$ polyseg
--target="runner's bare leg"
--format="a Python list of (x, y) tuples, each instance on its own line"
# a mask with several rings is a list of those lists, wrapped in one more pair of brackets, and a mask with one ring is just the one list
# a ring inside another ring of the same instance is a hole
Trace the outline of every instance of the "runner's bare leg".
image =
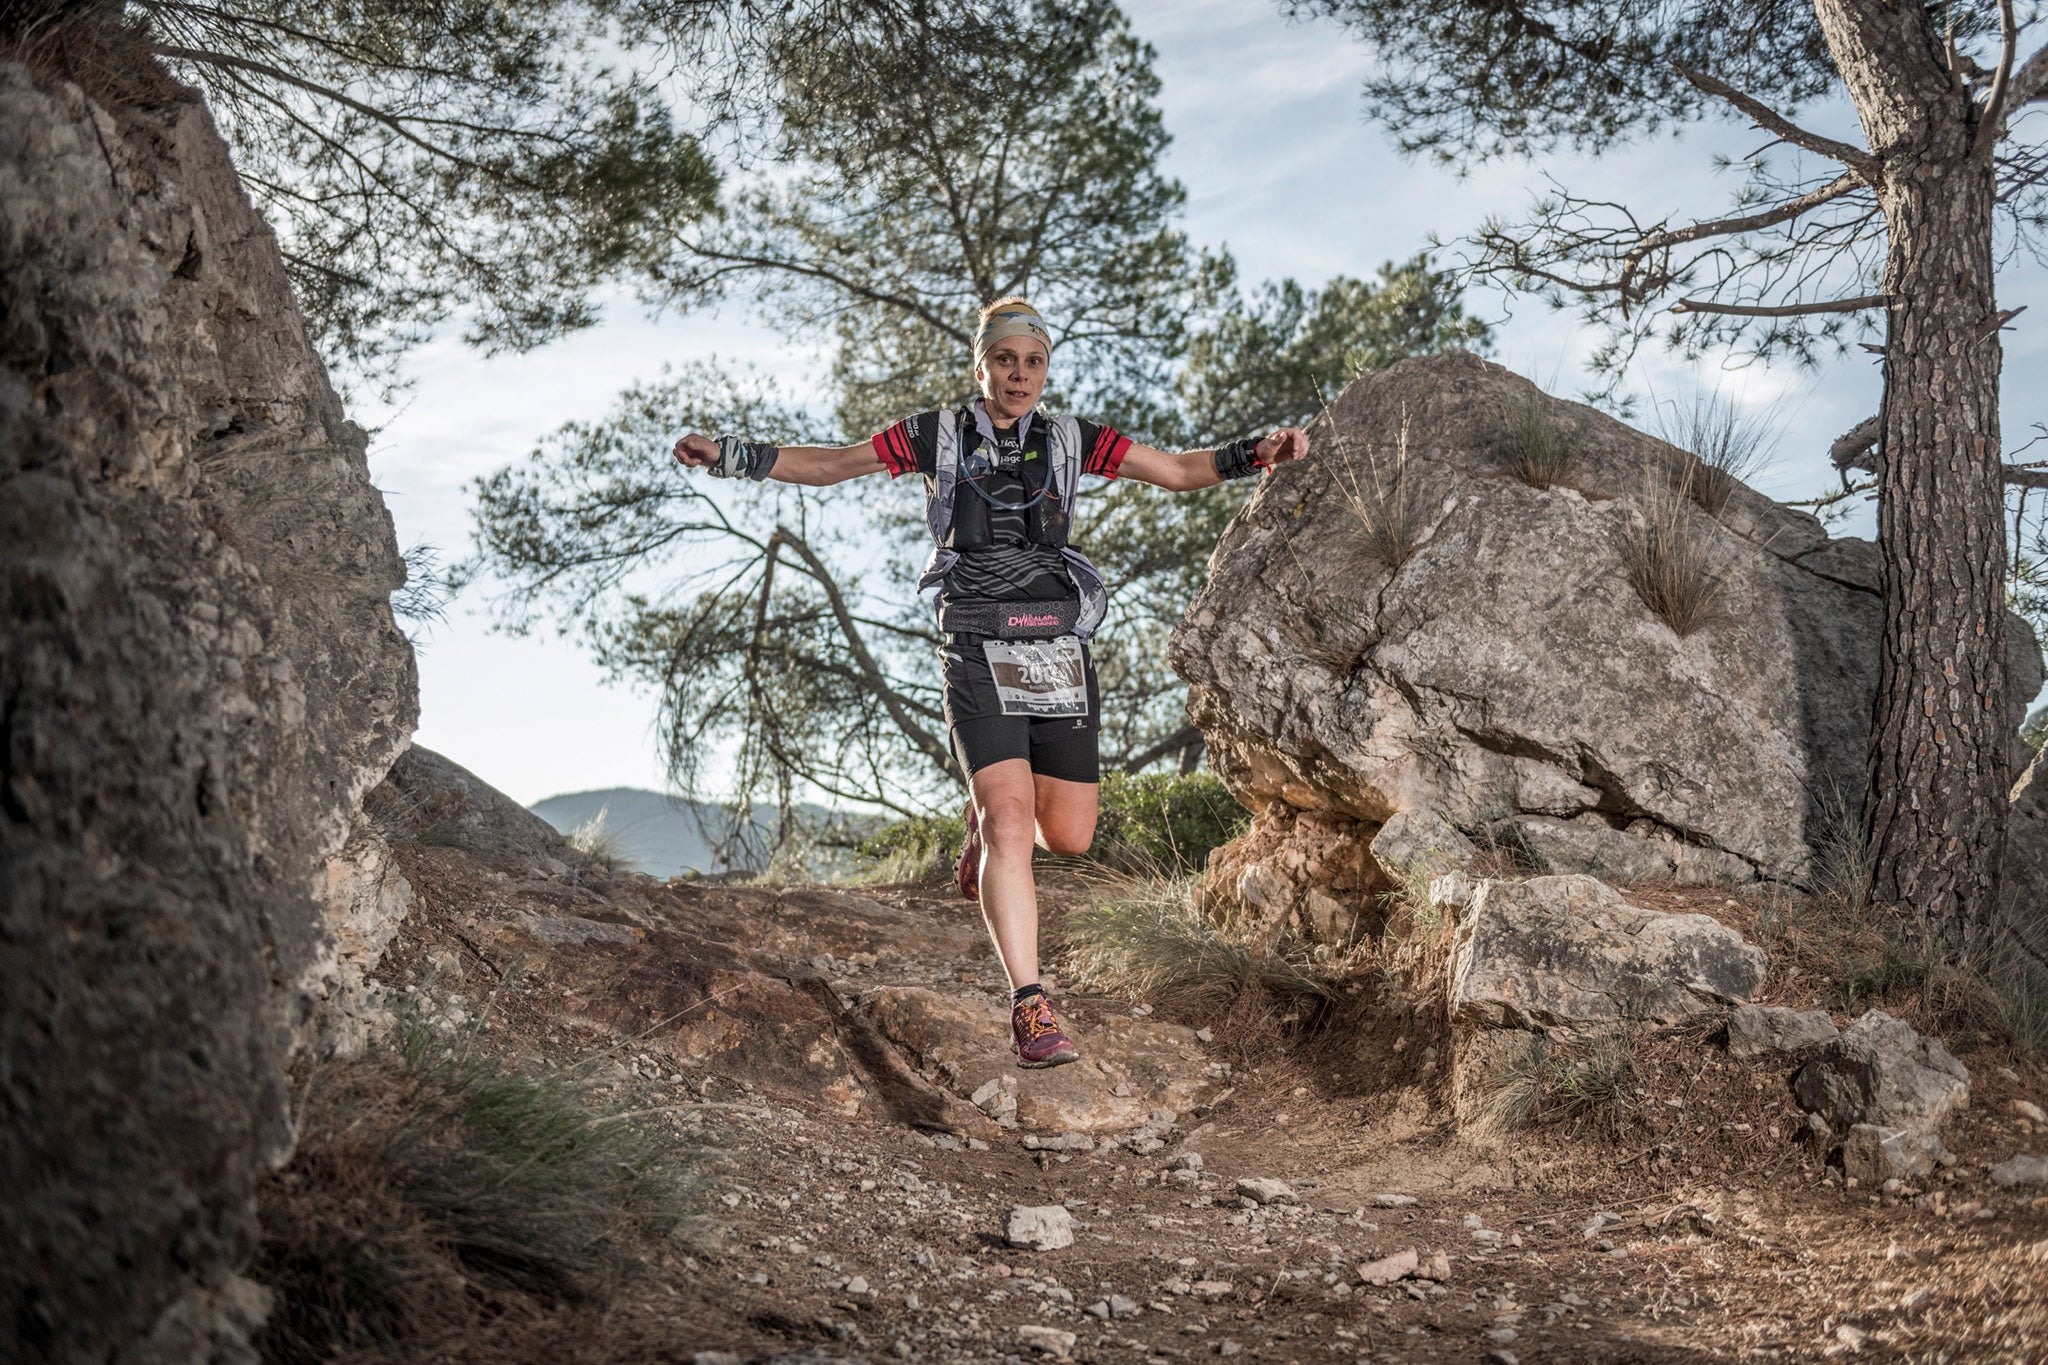
[(1037, 907), (1031, 857), (1034, 845), (1059, 853), (1084, 853), (1092, 837), (1097, 812), (1097, 786), (1033, 774), (1026, 759), (1007, 759), (986, 766), (973, 775), (972, 785), (984, 848), (979, 899), (991, 938), (1013, 989), (1039, 981)]

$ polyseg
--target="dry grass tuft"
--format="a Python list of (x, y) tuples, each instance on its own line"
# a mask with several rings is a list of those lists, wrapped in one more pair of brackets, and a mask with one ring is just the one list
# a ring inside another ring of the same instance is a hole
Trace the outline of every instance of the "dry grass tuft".
[[(1413, 556), (1422, 536), (1422, 513), (1414, 486), (1408, 477), (1411, 425), (1405, 406), (1394, 452), (1390, 458), (1368, 449), (1360, 456), (1332, 416), (1329, 422), (1345, 458), (1336, 465), (1340, 490), (1359, 523), (1368, 552), (1391, 569), (1397, 569)], [(1362, 480), (1359, 473), (1361, 463), (1366, 471)]]
[(1305, 954), (1285, 953), (1254, 931), (1209, 919), (1198, 907), (1191, 878), (1130, 878), (1107, 880), (1093, 907), (1068, 916), (1063, 935), (1068, 973), (1096, 990), (1115, 990), (1181, 1013), (1227, 1013), (1249, 996), (1293, 1013), (1334, 1000), (1337, 993), (1336, 973)]
[(262, 1344), (266, 1360), (322, 1362), (344, 1354), (385, 1351), (404, 1356), (521, 1322), (537, 1323), (568, 1310), (603, 1308), (682, 1221), (692, 1180), (693, 1154), (631, 1112), (601, 1112), (573, 1078), (522, 1074), (448, 1050), (445, 1037), (413, 1033), (401, 1053), (321, 1066), (306, 1080), (296, 1155), (259, 1193), (264, 1236), (252, 1274), (278, 1295)]
[(1482, 1132), (1502, 1135), (1566, 1122), (1627, 1101), (1629, 1086), (1635, 1075), (1642, 1030), (1625, 1026), (1575, 1038), (1529, 1034), (1526, 1049), (1507, 1060), (1488, 1079), (1484, 1095), (1478, 1100), (1472, 1126)]
[(1551, 411), (1549, 402), (1541, 393), (1533, 393), (1510, 414), (1498, 446), (1501, 459), (1510, 473), (1532, 487), (1543, 489), (1572, 484), (1580, 461), (1576, 432), (1562, 429)]
[(1718, 518), (1738, 486), (1769, 468), (1777, 441), (1767, 418), (1748, 414), (1718, 391), (1700, 392), (1688, 404), (1660, 403), (1657, 408), (1657, 433), (1665, 442), (1696, 457), (1685, 476), (1690, 496), (1703, 511)]
[(1722, 615), (1721, 601), (1734, 561), (1733, 552), (1721, 542), (1718, 525), (1698, 510), (1690, 470), (1675, 483), (1651, 478), (1642, 499), (1641, 514), (1622, 538), (1621, 551), (1629, 581), (1645, 604), (1683, 639)]
[(607, 870), (615, 870), (626, 865), (629, 860), (624, 851), (620, 834), (608, 826), (608, 804), (587, 820), (578, 825), (563, 837), (566, 845)]
[(0, 59), (21, 63), (43, 79), (73, 82), (92, 101), (107, 109), (148, 108), (197, 100), (198, 94), (169, 75), (156, 58), (145, 22), (119, 17), (121, 6), (44, 3), (0, 3)]

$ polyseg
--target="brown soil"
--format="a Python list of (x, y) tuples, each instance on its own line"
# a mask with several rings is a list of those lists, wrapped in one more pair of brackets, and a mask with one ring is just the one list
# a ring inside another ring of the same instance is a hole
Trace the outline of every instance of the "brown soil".
[[(1984, 1165), (2048, 1144), (2041, 1130), (2008, 1115), (2013, 1098), (2044, 1098), (2044, 1076), (1971, 1054), (1974, 1105), (1944, 1132), (1961, 1161), (1912, 1202), (1829, 1184), (1780, 1070), (1739, 1066), (1704, 1032), (1643, 1039), (1623, 1095), (1490, 1143), (1456, 1132), (1443, 1107), (1447, 1049), (1384, 981), (1363, 989), (1317, 1035), (1261, 1047), (1276, 1031), (1222, 1037), (1190, 1066), (1233, 1068), (1149, 1155), (1107, 1143), (1093, 1152), (1028, 1150), (865, 1025), (849, 1003), (882, 984), (991, 997), (1001, 977), (970, 908), (931, 887), (735, 889), (621, 878), (585, 887), (507, 879), (455, 849), (401, 851), (420, 902), (379, 976), (442, 1009), (452, 995), (491, 1048), (532, 1061), (603, 1063), (613, 1100), (666, 1111), (683, 1151), (708, 1153), (705, 1211), (684, 1245), (655, 1252), (648, 1272), (608, 1302), (434, 1344), (435, 1359), (688, 1359), (705, 1350), (745, 1359), (1048, 1359), (1018, 1335), (1026, 1325), (1073, 1333), (1077, 1360), (1669, 1361), (1759, 1359), (2033, 1360), (2048, 1352), (2048, 1197), (1991, 1186)], [(1003, 1244), (1008, 1209), (1064, 1203), (1077, 1225), (1072, 1247), (1038, 1254)], [(1408, 1248), (1449, 1256), (1447, 1279), (1361, 1287), (1358, 1265)], [(1135, 1002), (1063, 991), (1059, 1003), (1085, 1053)], [(1249, 1207), (1234, 1191), (1245, 1176), (1288, 1180), (1298, 1203)], [(1048, 937), (1086, 889), (1060, 874), (1046, 888)], [(1712, 909), (1713, 896), (1659, 892), (1667, 909)], [(1105, 1320), (1087, 1309), (1124, 1295), (1138, 1310)], [(1165, 1170), (1184, 1151), (1204, 1158), (1199, 1177)], [(1753, 930), (1754, 907), (1717, 906)], [(566, 941), (595, 922), (612, 936)]]

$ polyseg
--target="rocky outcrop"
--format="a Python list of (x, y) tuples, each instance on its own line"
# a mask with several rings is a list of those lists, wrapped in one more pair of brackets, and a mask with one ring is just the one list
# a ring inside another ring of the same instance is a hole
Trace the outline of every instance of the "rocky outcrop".
[(417, 706), (411, 653), (387, 605), (404, 574), (389, 520), (367, 476), (364, 433), (347, 422), (306, 337), (270, 231), (250, 208), (204, 106), (181, 93), (159, 106), (110, 112), (16, 65), (0, 65), (0, 609), (4, 773), (0, 773), (0, 1106), (0, 1358), (237, 1359), (265, 1296), (236, 1276), (254, 1248), (253, 1181), (291, 1148), (284, 1066), (333, 970), (320, 908), (328, 858), (343, 851), (359, 802), (406, 744)]
[(1917, 1134), (1932, 1134), (1949, 1112), (1967, 1105), (1970, 1091), (1968, 1071), (1940, 1040), (1922, 1035), (1907, 1022), (1873, 1009), (1858, 1018), (1796, 1075), (1793, 1088), (1799, 1103), (1838, 1130), (1867, 1124)]
[(1255, 815), (1247, 834), (1212, 851), (1200, 887), (1201, 904), (1212, 916), (1234, 918), (1246, 929), (1257, 929), (1274, 938), (1296, 928), (1324, 943), (1343, 943), (1377, 933), (1384, 925), (1383, 896), (1395, 887), (1405, 868), (1390, 874), (1369, 851), (1374, 830), (1337, 812), (1301, 810), (1276, 802)]
[[(1354, 825), (1366, 839), (1398, 812), (1435, 810), (1469, 833), (1535, 818), (1526, 833), (1552, 872), (1801, 880), (1829, 793), (1861, 790), (1881, 618), (1875, 547), (1860, 540), (1830, 540), (1814, 519), (1737, 485), (1719, 514), (1684, 509), (1723, 577), (1718, 613), (1690, 635), (1678, 636), (1631, 585), (1625, 549), (1643, 521), (1647, 488), (1677, 479), (1693, 458), (1587, 407), (1549, 398), (1509, 371), (1463, 353), (1400, 363), (1354, 383), (1312, 427), (1313, 455), (1269, 475), (1219, 544), (1208, 585), (1178, 628), (1170, 651), (1220, 776), (1261, 821), (1233, 856), (1240, 868), (1273, 862), (1263, 842), (1281, 810)], [(1531, 406), (1577, 453), (1563, 484), (1537, 488), (1510, 473), (1500, 453), (1508, 426)], [(2031, 697), (2042, 675), (2032, 631), (2010, 617), (2016, 698)], [(1274, 871), (1297, 905), (1311, 887)]]
[(1483, 881), (1460, 909), (1451, 952), (1450, 1014), (1454, 1023), (1520, 1029), (1609, 1027), (1626, 1023), (1677, 1024), (1744, 1000), (1762, 983), (1765, 955), (1728, 928), (1703, 915), (1663, 913), (1635, 908), (1619, 893), (1588, 876), (1536, 877), (1525, 882)]

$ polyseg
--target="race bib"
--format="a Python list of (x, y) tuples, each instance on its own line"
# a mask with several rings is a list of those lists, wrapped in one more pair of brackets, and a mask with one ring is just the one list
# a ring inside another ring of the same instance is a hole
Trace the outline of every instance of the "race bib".
[(1086, 677), (1081, 643), (1074, 635), (1045, 640), (988, 640), (984, 646), (1003, 715), (1084, 716), (1088, 713)]

